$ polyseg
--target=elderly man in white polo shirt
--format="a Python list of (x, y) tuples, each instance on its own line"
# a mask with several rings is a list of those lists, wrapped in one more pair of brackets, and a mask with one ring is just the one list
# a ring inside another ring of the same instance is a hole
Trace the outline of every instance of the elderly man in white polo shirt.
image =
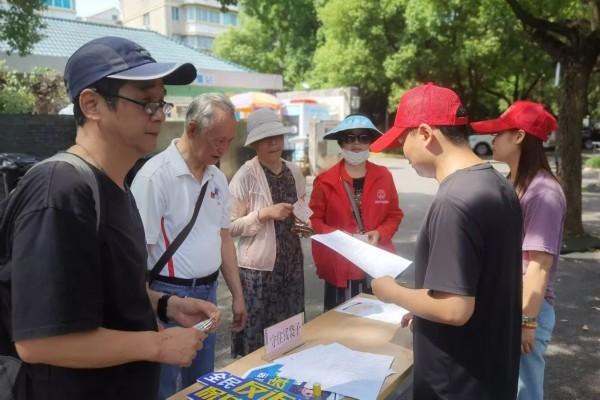
[[(131, 189), (134, 195), (144, 224), (148, 253), (148, 269), (152, 269), (170, 244), (190, 221), (202, 186), (208, 181), (206, 193), (196, 220), (190, 232), (172, 257), (161, 270), (151, 286), (154, 290), (165, 293), (161, 303), (166, 306), (170, 295), (200, 298), (216, 303), (217, 277), (220, 269), (232, 294), (234, 320), (232, 326), (234, 332), (242, 330), (246, 324), (247, 312), (242, 292), (234, 244), (230, 234), (230, 196), (227, 179), (215, 165), (228, 149), (236, 131), (236, 123), (233, 106), (226, 96), (219, 94), (205, 94), (193, 99), (186, 115), (185, 130), (181, 137), (173, 141), (167, 149), (150, 159), (137, 173)], [(166, 398), (181, 388), (194, 383), (196, 378), (214, 369), (215, 335), (211, 334), (204, 342), (204, 346), (190, 367), (182, 369), (165, 365), (161, 365), (160, 399)], [(168, 327), (173, 324), (166, 315), (159, 311), (158, 315)]]

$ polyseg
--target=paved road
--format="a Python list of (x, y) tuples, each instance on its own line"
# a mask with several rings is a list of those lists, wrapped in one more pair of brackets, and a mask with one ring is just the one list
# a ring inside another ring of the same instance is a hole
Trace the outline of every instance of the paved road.
[[(552, 400), (575, 399), (600, 399), (600, 252), (569, 255), (561, 261), (556, 287), (558, 296), (557, 313), (557, 324), (553, 340), (548, 350), (547, 362), (546, 399)], [(437, 188), (435, 180), (420, 178), (403, 158), (377, 158), (371, 160), (389, 168), (399, 191), (400, 201), (405, 217), (393, 240), (400, 254), (410, 260), (413, 256), (416, 235)], [(306, 315), (309, 320), (322, 313), (323, 284), (316, 276), (308, 239), (303, 239), (305, 259)], [(600, 237), (600, 193), (585, 192), (583, 196), (584, 220), (587, 231)], [(218, 333), (216, 367), (220, 368), (230, 363), (228, 323), (224, 323)], [(225, 320), (230, 320), (230, 297), (222, 278), (219, 293), (219, 304), (227, 313)], [(584, 174), (584, 186), (591, 183), (600, 183), (600, 173), (589, 172)], [(411, 269), (400, 277), (401, 281), (412, 284), (413, 276)], [(508, 168), (503, 164), (494, 164), (501, 172), (506, 173)], [(410, 399), (409, 392), (401, 398)], [(309, 190), (312, 181), (309, 177)]]

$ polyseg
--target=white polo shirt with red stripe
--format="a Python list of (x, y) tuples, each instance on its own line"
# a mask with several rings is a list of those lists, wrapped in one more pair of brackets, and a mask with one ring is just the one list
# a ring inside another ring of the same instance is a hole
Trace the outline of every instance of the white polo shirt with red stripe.
[(208, 187), (194, 226), (185, 240), (165, 267), (161, 271), (159, 275), (188, 279), (205, 277), (217, 271), (221, 264), (221, 229), (230, 229), (230, 194), (226, 177), (218, 168), (212, 165), (207, 166), (200, 183), (192, 174), (176, 146), (178, 139), (174, 139), (167, 149), (148, 160), (138, 172), (131, 186), (144, 226), (148, 253), (148, 269), (151, 270), (166, 248), (190, 221), (202, 186), (208, 180)]

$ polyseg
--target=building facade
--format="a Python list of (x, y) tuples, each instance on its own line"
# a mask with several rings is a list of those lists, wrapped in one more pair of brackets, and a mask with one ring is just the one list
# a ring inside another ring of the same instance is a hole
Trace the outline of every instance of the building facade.
[[(40, 13), (42, 16), (64, 19), (68, 19), (85, 21), (103, 24), (116, 25), (121, 25), (120, 12), (118, 8), (112, 7), (92, 15), (85, 17), (77, 16), (77, 0), (41, 0), (45, 7)], [(0, 8), (4, 7), (8, 7), (8, 0), (0, 0)], [(78, 0), (81, 1), (93, 1), (91, 0)]]
[(98, 13), (85, 17), (84, 20), (90, 22), (104, 24), (117, 25), (121, 25), (120, 15), (120, 11), (115, 7), (110, 8)]
[[(42, 15), (52, 17), (68, 19), (77, 19), (76, 8), (76, 0), (42, 0), (42, 2), (45, 6), (45, 9), (42, 11)], [(8, 8), (9, 6), (8, 0), (0, 0), (0, 8)]]
[(232, 27), (238, 25), (238, 7), (230, 6), (224, 13), (219, 2), (215, 0), (120, 0), (123, 26), (152, 30), (179, 40), (186, 45), (200, 50), (211, 51), (214, 39), (220, 34)]
[(72, 19), (77, 19), (76, 10), (76, 0), (44, 0), (43, 2), (47, 8), (43, 13), (45, 15), (50, 17), (54, 17)]
[(263, 91), (274, 92), (282, 89), (283, 83), (281, 75), (259, 73), (244, 67), (194, 49), (177, 42), (171, 38), (150, 30), (128, 28), (116, 25), (93, 23), (81, 20), (43, 17), (44, 26), (41, 30), (42, 39), (32, 47), (31, 54), (22, 57), (15, 53), (7, 54), (9, 49), (7, 43), (0, 41), (0, 60), (5, 61), (8, 69), (20, 72), (30, 72), (36, 67), (50, 68), (62, 74), (68, 59), (80, 46), (93, 39), (106, 36), (124, 37), (137, 43), (149, 51), (158, 62), (192, 63), (196, 66), (197, 74), (195, 81), (187, 86), (167, 86), (167, 99), (176, 105), (169, 119), (182, 119), (192, 98), (205, 92), (221, 92), (229, 95), (249, 91)]

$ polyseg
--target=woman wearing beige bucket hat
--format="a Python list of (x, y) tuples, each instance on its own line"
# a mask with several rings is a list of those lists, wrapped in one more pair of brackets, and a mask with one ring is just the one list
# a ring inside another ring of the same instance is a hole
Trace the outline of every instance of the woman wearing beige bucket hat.
[(304, 291), (303, 258), (299, 237), (294, 231), (293, 204), (305, 197), (305, 180), (300, 170), (296, 165), (281, 158), (283, 147), (283, 135), (291, 133), (291, 128), (284, 126), (275, 112), (269, 109), (259, 109), (249, 115), (247, 123), (247, 137), (245, 145), (253, 148), (258, 154), (242, 166), (231, 180), (230, 189), (232, 195), (231, 234), (239, 237), (237, 252), (244, 295), (248, 310), (248, 324), (242, 332), (232, 334), (232, 356), (243, 356), (263, 346), (263, 329), (304, 311)]

